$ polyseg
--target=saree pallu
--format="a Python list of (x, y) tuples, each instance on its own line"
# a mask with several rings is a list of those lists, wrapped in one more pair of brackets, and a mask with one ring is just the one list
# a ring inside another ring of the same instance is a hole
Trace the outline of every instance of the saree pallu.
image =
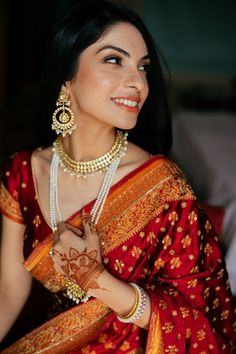
[[(3, 353), (133, 353), (161, 354), (206, 353), (235, 353), (235, 333), (236, 327), (231, 294), (224, 262), (219, 245), (219, 240), (212, 225), (202, 210), (198, 208), (195, 196), (182, 173), (174, 163), (160, 156), (151, 159), (128, 175), (112, 187), (98, 225), (98, 232), (101, 242), (103, 262), (108, 271), (116, 277), (125, 282), (135, 282), (141, 286), (149, 293), (151, 300), (151, 316), (149, 330), (145, 331), (132, 324), (124, 324), (119, 321), (114, 313), (98, 300), (93, 299), (84, 304), (76, 306), (55, 317), (14, 344)], [(52, 242), (51, 232), (37, 243), (25, 262), (26, 269), (52, 292), (64, 291), (63, 278), (54, 271), (49, 252)], [(77, 227), (81, 227), (81, 210), (67, 221)], [(83, 208), (87, 214), (91, 209), (94, 201)], [(3, 191), (8, 199), (8, 188)], [(7, 213), (2, 206), (2, 212)]]

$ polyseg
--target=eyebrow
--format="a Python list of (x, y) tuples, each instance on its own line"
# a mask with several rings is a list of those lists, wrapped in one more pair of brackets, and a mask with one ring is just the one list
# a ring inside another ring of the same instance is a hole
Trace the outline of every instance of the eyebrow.
[[(112, 49), (130, 58), (131, 57), (130, 53), (129, 53), (123, 49), (119, 47), (111, 45), (106, 45), (99, 49), (96, 53), (97, 54), (102, 51), (108, 49)], [(146, 55), (140, 58), (140, 60), (150, 59), (149, 56), (149, 54)]]

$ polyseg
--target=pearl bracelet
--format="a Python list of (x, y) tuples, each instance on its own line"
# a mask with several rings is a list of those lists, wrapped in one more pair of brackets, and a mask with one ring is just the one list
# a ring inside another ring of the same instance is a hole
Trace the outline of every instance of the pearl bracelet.
[(129, 313), (129, 314), (125, 316), (121, 316), (117, 314), (116, 315), (119, 320), (124, 323), (132, 323), (138, 321), (139, 318), (143, 315), (147, 302), (147, 295), (145, 291), (135, 283), (130, 283), (130, 285), (134, 288), (135, 292), (135, 302), (133, 307)]

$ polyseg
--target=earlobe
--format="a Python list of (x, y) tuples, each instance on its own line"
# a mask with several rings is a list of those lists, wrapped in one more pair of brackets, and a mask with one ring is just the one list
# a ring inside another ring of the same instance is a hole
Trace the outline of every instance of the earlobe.
[(61, 87), (61, 91), (64, 91), (68, 93), (69, 95), (70, 93), (69, 88), (70, 90), (71, 85), (70, 81), (66, 81), (66, 83), (65, 81)]

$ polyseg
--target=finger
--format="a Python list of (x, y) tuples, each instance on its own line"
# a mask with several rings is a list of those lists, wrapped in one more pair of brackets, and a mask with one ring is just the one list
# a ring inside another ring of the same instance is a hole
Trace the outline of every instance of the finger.
[(59, 224), (58, 222), (57, 228), (59, 235), (67, 230), (67, 226), (64, 222), (60, 222)]
[(83, 233), (79, 228), (75, 227), (72, 225), (67, 223), (66, 225), (68, 229), (75, 233), (77, 236), (82, 237), (83, 237)]
[(86, 212), (85, 211), (83, 208), (82, 213), (82, 221), (84, 221), (85, 219), (85, 221), (90, 219), (90, 214)]

